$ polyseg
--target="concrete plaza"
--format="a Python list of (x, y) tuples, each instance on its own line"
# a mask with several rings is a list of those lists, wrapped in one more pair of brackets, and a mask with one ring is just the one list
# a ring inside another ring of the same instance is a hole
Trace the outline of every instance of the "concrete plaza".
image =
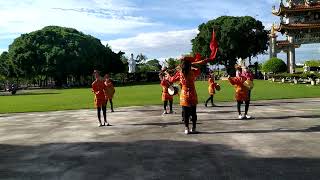
[(181, 109), (176, 105), (176, 114), (162, 116), (162, 106), (135, 107), (119, 108), (113, 113), (108, 113), (108, 120), (113, 126), (98, 127), (95, 110), (60, 111), (54, 112), (7, 114), (0, 114), (0, 179), (101, 179), (202, 179), (244, 179), (257, 179), (261, 180), (280, 179), (320, 179), (320, 99), (310, 99), (278, 100), (252, 102), (249, 113), (255, 118), (250, 120), (241, 120), (237, 119), (235, 103), (217, 103), (218, 107), (211, 107), (205, 108), (202, 103), (198, 107), (198, 126), (199, 134), (187, 135), (183, 134), (184, 128), (181, 122)]

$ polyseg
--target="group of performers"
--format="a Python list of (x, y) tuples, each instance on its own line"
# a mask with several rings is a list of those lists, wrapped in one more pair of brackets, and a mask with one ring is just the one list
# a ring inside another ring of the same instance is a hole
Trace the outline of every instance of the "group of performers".
[[(92, 84), (92, 92), (95, 94), (94, 103), (97, 110), (97, 114), (100, 126), (105, 126), (107, 123), (107, 126), (111, 126), (110, 125), (107, 121), (106, 110), (107, 102), (110, 101), (111, 112), (114, 112), (112, 99), (114, 95), (115, 91), (112, 81), (107, 73), (104, 77), (104, 78), (101, 77), (99, 72), (96, 69), (94, 72), (95, 80)], [(102, 109), (104, 121), (102, 125), (101, 116), (101, 111)]]
[[(162, 88), (162, 93), (161, 97), (163, 102), (163, 114), (173, 114), (173, 96), (178, 93), (172, 94), (169, 93), (169, 89), (174, 83), (179, 82), (181, 90), (180, 95), (180, 104), (182, 108), (182, 120), (185, 126), (184, 134), (197, 133), (196, 129), (197, 119), (197, 110), (198, 99), (195, 86), (195, 82), (200, 73), (200, 68), (197, 67), (197, 64), (205, 64), (208, 60), (203, 60), (193, 63), (193, 58), (186, 56), (181, 59), (181, 64), (177, 67), (177, 71), (172, 75), (164, 68), (159, 75), (160, 80), (160, 84)], [(236, 66), (236, 77), (228, 77), (229, 82), (235, 87), (235, 99), (237, 102), (237, 110), (239, 115), (239, 119), (250, 119), (251, 117), (248, 113), (250, 102), (251, 90), (253, 86), (253, 75), (246, 67)], [(111, 112), (114, 112), (112, 99), (115, 92), (113, 84), (107, 73), (102, 80), (98, 71), (94, 71), (95, 80), (92, 84), (92, 89), (95, 95), (95, 106), (97, 109), (97, 114), (100, 126), (111, 125), (107, 122), (106, 113), (106, 106), (108, 101), (110, 101), (111, 108)], [(215, 106), (213, 100), (216, 90), (220, 91), (220, 85), (215, 82), (215, 77), (213, 73), (211, 73), (208, 80), (208, 89), (209, 97), (205, 102), (205, 106), (207, 107), (210, 100), (211, 106)], [(243, 115), (241, 112), (241, 104), (245, 103), (245, 110)], [(103, 113), (104, 122), (102, 125), (101, 116), (101, 109)], [(192, 129), (189, 128), (189, 123), (190, 119), (192, 123)], [(169, 111), (168, 107), (169, 104)]]
[[(173, 95), (178, 94), (178, 90), (172, 87), (173, 83), (179, 82), (181, 90), (180, 95), (180, 104), (182, 108), (182, 116), (185, 127), (184, 134), (197, 133), (196, 129), (197, 121), (197, 109), (198, 99), (195, 84), (196, 79), (201, 73), (198, 65), (202, 65), (214, 60), (218, 50), (218, 46), (214, 30), (212, 33), (212, 38), (210, 44), (211, 54), (209, 58), (202, 60), (201, 55), (196, 53), (195, 57), (189, 56), (184, 56), (181, 60), (180, 64), (176, 69), (175, 73), (171, 74), (164, 68), (159, 75), (160, 80), (160, 84), (162, 88), (162, 97), (164, 113), (163, 114), (173, 114)], [(253, 75), (246, 67), (236, 66), (236, 77), (228, 77), (229, 82), (235, 87), (235, 98), (237, 102), (237, 108), (239, 115), (239, 119), (247, 119), (251, 118), (248, 113), (250, 102), (251, 90), (253, 86)], [(100, 78), (99, 72), (95, 70), (94, 74), (96, 79), (92, 84), (92, 88), (95, 95), (95, 105), (97, 109), (97, 113), (100, 126), (109, 125), (106, 118), (106, 105), (109, 99), (111, 106), (111, 111), (113, 112), (112, 98), (115, 91), (111, 80), (110, 79), (108, 74), (105, 75), (104, 80)], [(215, 90), (220, 91), (220, 85), (214, 82), (216, 81), (213, 73), (209, 76), (208, 85), (209, 98), (206, 100), (205, 105), (207, 107), (209, 101), (211, 101), (211, 106), (215, 106), (213, 101)], [(245, 103), (245, 111), (243, 116), (241, 112), (241, 104)], [(104, 119), (104, 123), (101, 122), (101, 110), (102, 108)], [(192, 123), (192, 129), (189, 128), (189, 123), (190, 119)], [(167, 110), (168, 103), (169, 101), (169, 110)]]
[[(169, 89), (174, 82), (179, 82), (181, 88), (180, 99), (180, 104), (182, 108), (182, 113), (183, 121), (185, 125), (185, 134), (193, 133), (197, 133), (196, 129), (197, 117), (196, 109), (198, 102), (197, 94), (194, 83), (196, 79), (200, 74), (200, 69), (193, 66), (192, 60), (188, 57), (181, 58), (181, 63), (179, 67), (177, 72), (172, 76), (164, 69), (159, 75), (161, 83), (160, 84), (162, 87), (162, 98), (164, 109), (164, 113), (162, 114), (167, 114), (167, 102), (170, 101), (170, 114), (172, 111), (173, 96), (168, 93)], [(252, 117), (248, 115), (248, 113), (250, 102), (251, 90), (253, 87), (253, 75), (247, 67), (243, 67), (236, 65), (236, 76), (232, 77), (228, 76), (228, 80), (235, 88), (235, 99), (237, 102), (237, 108), (239, 115), (239, 119), (249, 119)], [(205, 101), (205, 105), (207, 108), (209, 100), (211, 102), (211, 106), (214, 107), (213, 98), (215, 94), (216, 90), (220, 92), (220, 85), (215, 82), (215, 78), (214, 73), (211, 73), (208, 80), (208, 88), (209, 98)], [(243, 115), (241, 112), (241, 104), (245, 101), (245, 111)], [(190, 118), (192, 123), (192, 129), (189, 128), (189, 122)], [(206, 62), (206, 60), (201, 60), (203, 61), (196, 64), (202, 64)]]

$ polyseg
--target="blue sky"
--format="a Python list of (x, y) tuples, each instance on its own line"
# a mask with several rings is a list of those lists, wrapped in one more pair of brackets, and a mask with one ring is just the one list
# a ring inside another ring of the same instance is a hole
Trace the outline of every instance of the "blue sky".
[[(100, 39), (102, 43), (111, 45), (112, 49), (115, 51), (123, 50), (128, 55), (132, 53), (136, 54), (141, 53), (146, 54), (149, 59), (153, 58), (164, 59), (170, 57), (177, 57), (190, 51), (191, 47), (190, 40), (196, 35), (198, 25), (209, 20), (224, 15), (238, 16), (249, 15), (254, 17), (263, 22), (266, 28), (269, 28), (273, 22), (279, 22), (279, 19), (271, 14), (272, 5), (279, 5), (279, 0), (183, 0), (57, 0), (53, 1), (45, 0), (0, 0), (0, 52), (8, 49), (8, 45), (12, 43), (13, 39), (17, 37), (21, 34), (37, 30), (49, 25), (56, 25), (75, 28), (87, 34), (90, 34)], [(306, 45), (297, 50), (297, 60), (301, 61), (314, 58), (319, 59), (320, 51), (318, 45)], [(261, 61), (267, 58), (267, 56), (261, 56), (257, 59)], [(285, 57), (283, 54), (279, 57)]]

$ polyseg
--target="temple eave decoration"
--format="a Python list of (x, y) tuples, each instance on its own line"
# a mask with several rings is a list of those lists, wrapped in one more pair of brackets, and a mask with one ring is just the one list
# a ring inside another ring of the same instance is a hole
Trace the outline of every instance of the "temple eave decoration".
[(311, 29), (316, 29), (320, 28), (320, 23), (308, 23), (310, 24), (303, 23), (287, 24), (280, 23), (280, 25), (279, 26), (275, 26), (274, 29), (276, 31), (281, 32), (287, 30), (294, 30)]
[(319, 11), (320, 9), (320, 3), (316, 3), (308, 5), (306, 4), (294, 5), (291, 7), (287, 7), (285, 6), (281, 3), (278, 10), (273, 7), (272, 11), (272, 15), (273, 14), (277, 16), (284, 16), (286, 14), (301, 12), (304, 12), (309, 11), (307, 12), (315, 11)]
[[(276, 46), (279, 48), (285, 48), (291, 45), (293, 45), (287, 40), (280, 40), (276, 41)], [(298, 44), (294, 44), (295, 49), (296, 48), (298, 48), (302, 45)]]
[[(295, 72), (296, 53), (295, 49), (300, 47), (302, 45), (300, 44), (319, 43), (320, 41), (320, 0), (286, 0), (284, 6), (284, 0), (281, 0), (280, 3), (279, 9), (276, 9), (274, 5), (272, 9), (272, 14), (280, 17), (280, 23), (277, 25), (272, 24), (271, 30), (269, 35), (270, 39), (269, 51), (270, 58), (277, 57), (277, 54), (282, 51), (287, 53), (287, 70), (290, 74)], [(277, 40), (277, 32), (280, 32), (281, 34), (286, 36), (286, 40)]]

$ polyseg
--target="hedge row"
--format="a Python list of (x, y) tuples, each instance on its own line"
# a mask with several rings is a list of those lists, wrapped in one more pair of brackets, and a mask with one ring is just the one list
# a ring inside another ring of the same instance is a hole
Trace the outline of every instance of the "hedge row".
[(320, 73), (297, 73), (293, 74), (287, 73), (279, 73), (281, 74), (277, 74), (269, 75), (269, 78), (281, 79), (284, 78), (289, 78), (294, 79), (292, 78), (298, 79), (300, 78), (305, 79), (312, 78), (310, 79), (315, 79), (320, 78)]

